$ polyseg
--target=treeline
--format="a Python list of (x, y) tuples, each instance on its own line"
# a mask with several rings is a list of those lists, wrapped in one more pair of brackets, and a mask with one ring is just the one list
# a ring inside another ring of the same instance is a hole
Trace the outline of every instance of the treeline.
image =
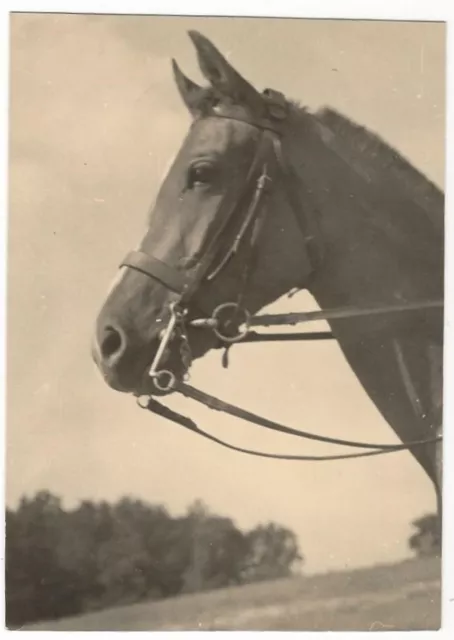
[(35, 621), (56, 618), (151, 599), (165, 598), (182, 593), (287, 576), (302, 564), (303, 559), (294, 532), (270, 522), (245, 532), (238, 529), (232, 520), (212, 513), (199, 501), (195, 502), (183, 517), (172, 517), (164, 507), (125, 497), (115, 503), (84, 501), (74, 510), (65, 510), (59, 498), (47, 492), (39, 492), (32, 498), (23, 498), (16, 510), (6, 509), (6, 624), (10, 629)]

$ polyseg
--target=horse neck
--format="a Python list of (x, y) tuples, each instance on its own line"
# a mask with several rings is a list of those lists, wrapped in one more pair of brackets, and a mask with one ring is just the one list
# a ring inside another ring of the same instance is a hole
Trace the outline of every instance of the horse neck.
[[(307, 194), (311, 194), (313, 208), (316, 212), (317, 242), (323, 255), (323, 260), (308, 285), (308, 289), (323, 309), (344, 306), (377, 306), (430, 297), (441, 297), (443, 273), (442, 239), (428, 214), (417, 200), (411, 197), (390, 177), (389, 184), (375, 182), (352, 166), (323, 139), (323, 133), (333, 134), (322, 129), (313, 116), (304, 113), (298, 135), (289, 136), (284, 142), (284, 154), (287, 153), (307, 200)], [(307, 214), (300, 210), (299, 215), (303, 217)]]

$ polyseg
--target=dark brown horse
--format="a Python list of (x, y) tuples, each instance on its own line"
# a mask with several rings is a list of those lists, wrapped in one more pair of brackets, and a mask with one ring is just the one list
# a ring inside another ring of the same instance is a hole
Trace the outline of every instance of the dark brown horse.
[[(191, 128), (161, 188), (138, 250), (128, 255), (98, 317), (92, 354), (107, 383), (116, 390), (150, 396), (172, 390), (187, 372), (190, 361), (219, 346), (236, 319), (236, 325), (292, 289), (308, 289), (323, 310), (411, 307), (400, 313), (356, 314), (330, 318), (331, 329), (347, 360), (373, 402), (403, 443), (432, 438), (442, 430), (442, 394), (444, 197), (439, 190), (381, 139), (329, 108), (312, 113), (271, 90), (260, 93), (235, 70), (203, 35), (190, 31), (208, 87), (198, 87), (173, 63), (176, 85), (193, 118)], [(441, 477), (441, 441), (410, 449), (434, 483), (440, 501)]]

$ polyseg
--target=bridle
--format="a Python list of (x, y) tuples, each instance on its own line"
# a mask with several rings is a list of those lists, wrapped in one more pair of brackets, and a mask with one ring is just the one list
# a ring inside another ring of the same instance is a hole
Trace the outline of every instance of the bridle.
[[(263, 95), (268, 107), (268, 117), (254, 118), (236, 108), (220, 108), (209, 117), (226, 118), (247, 122), (261, 131), (261, 138), (239, 197), (233, 203), (221, 201), (219, 208), (226, 208), (216, 216), (222, 223), (198, 263), (186, 269), (173, 267), (142, 251), (131, 251), (120, 264), (141, 272), (158, 281), (175, 294), (175, 300), (169, 304), (170, 318), (160, 337), (160, 342), (149, 372), (156, 388), (163, 394), (177, 392), (206, 406), (271, 430), (301, 438), (368, 450), (357, 453), (323, 456), (280, 455), (249, 450), (228, 443), (203, 430), (190, 419), (160, 403), (151, 395), (146, 397), (145, 403), (138, 397), (138, 405), (229, 449), (261, 457), (291, 460), (335, 460), (364, 457), (410, 449), (440, 441), (441, 435), (401, 444), (374, 444), (322, 436), (305, 431), (293, 429), (252, 413), (197, 389), (180, 380), (170, 371), (159, 368), (168, 343), (177, 337), (180, 342), (180, 357), (187, 373), (191, 363), (191, 354), (186, 325), (203, 330), (211, 330), (225, 347), (224, 366), (227, 366), (228, 348), (235, 343), (335, 339), (331, 332), (317, 332), (261, 334), (253, 331), (253, 327), (292, 325), (320, 320), (327, 320), (404, 312), (443, 307), (443, 300), (430, 300), (371, 308), (343, 308), (306, 312), (252, 316), (241, 303), (254, 267), (259, 237), (267, 211), (266, 200), (270, 187), (278, 173), (288, 182), (285, 192), (305, 241), (309, 275), (315, 272), (323, 260), (323, 250), (317, 242), (317, 220), (310, 202), (303, 202), (304, 193), (294, 191), (292, 170), (283, 156), (281, 142), (283, 126), (288, 115), (286, 98), (281, 93), (267, 89)], [(246, 240), (249, 235), (248, 258), (243, 272), (240, 290), (237, 301), (224, 303), (215, 308), (210, 317), (187, 320), (188, 306), (202, 281), (215, 279)], [(227, 251), (221, 254), (221, 242), (233, 224), (235, 230)], [(236, 215), (244, 203), (248, 204), (244, 218), (238, 221)], [(409, 394), (417, 394), (410, 385)]]

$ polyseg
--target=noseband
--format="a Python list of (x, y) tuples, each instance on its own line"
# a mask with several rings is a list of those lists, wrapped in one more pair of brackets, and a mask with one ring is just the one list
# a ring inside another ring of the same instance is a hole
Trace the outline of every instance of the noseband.
[[(196, 318), (189, 323), (190, 327), (211, 330), (227, 348), (236, 342), (240, 343), (279, 340), (295, 340), (334, 339), (330, 332), (256, 334), (250, 327), (286, 325), (339, 318), (348, 318), (442, 307), (443, 301), (433, 300), (374, 308), (347, 308), (252, 317), (241, 303), (253, 266), (260, 234), (267, 211), (266, 198), (273, 183), (279, 173), (286, 183), (285, 193), (302, 233), (306, 248), (308, 273), (313, 274), (319, 267), (323, 259), (322, 247), (317, 243), (317, 224), (313, 210), (305, 205), (294, 188), (295, 177), (282, 152), (281, 138), (285, 121), (288, 115), (287, 102), (283, 94), (268, 89), (263, 93), (268, 105), (268, 117), (255, 119), (241, 111), (234, 109), (217, 111), (209, 117), (226, 118), (245, 122), (261, 130), (261, 137), (241, 192), (224, 216), (218, 209), (216, 218), (223, 220), (200, 261), (190, 268), (183, 269), (169, 265), (153, 256), (141, 251), (131, 251), (120, 265), (136, 270), (158, 281), (177, 296), (169, 306), (170, 318), (165, 329), (161, 332), (159, 345), (149, 373), (156, 388), (163, 393), (177, 392), (211, 408), (275, 431), (298, 437), (369, 450), (359, 453), (330, 456), (304, 456), (269, 454), (245, 449), (229, 444), (202, 430), (190, 419), (159, 403), (150, 395), (144, 404), (138, 399), (139, 405), (227, 448), (257, 456), (291, 460), (335, 460), (370, 456), (408, 449), (437, 442), (443, 438), (438, 436), (399, 445), (373, 444), (326, 437), (284, 426), (225, 402), (179, 381), (171, 371), (159, 367), (169, 342), (177, 335), (180, 340), (180, 354), (187, 374), (191, 361), (191, 352), (186, 330), (186, 318), (189, 303), (203, 281), (212, 281), (218, 276), (248, 236), (249, 259), (243, 272), (240, 292), (237, 301), (220, 304), (208, 318)], [(237, 227), (227, 251), (221, 253), (221, 243), (224, 239), (226, 230), (231, 224)], [(236, 220), (236, 213), (242, 210), (246, 211), (243, 220)], [(409, 394), (417, 394), (410, 384)], [(219, 209), (226, 205), (222, 200)]]

